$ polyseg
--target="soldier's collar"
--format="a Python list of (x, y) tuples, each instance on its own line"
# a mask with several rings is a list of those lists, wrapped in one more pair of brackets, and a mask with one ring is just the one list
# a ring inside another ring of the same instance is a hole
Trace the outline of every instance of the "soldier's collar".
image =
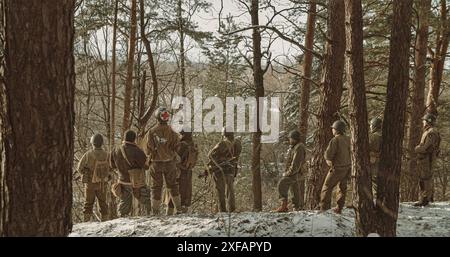
[(138, 145), (137, 144), (133, 142), (128, 141), (124, 141), (121, 143), (126, 144), (136, 145), (134, 146)]

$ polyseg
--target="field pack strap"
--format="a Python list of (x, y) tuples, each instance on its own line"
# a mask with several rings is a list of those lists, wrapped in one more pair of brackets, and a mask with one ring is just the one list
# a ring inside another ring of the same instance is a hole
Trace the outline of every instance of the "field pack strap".
[(132, 166), (129, 160), (128, 159), (124, 149), (123, 144), (120, 148), (122, 155), (126, 161), (127, 163), (130, 167), (131, 168)]

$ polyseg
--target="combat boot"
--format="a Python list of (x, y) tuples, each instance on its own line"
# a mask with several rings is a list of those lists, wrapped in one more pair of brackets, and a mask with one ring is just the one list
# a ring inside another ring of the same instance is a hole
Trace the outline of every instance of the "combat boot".
[(175, 207), (176, 213), (174, 214), (180, 214), (182, 213), (181, 200), (180, 195), (174, 197), (172, 197), (173, 203)]
[(91, 218), (91, 214), (87, 213), (84, 214), (83, 222), (90, 222)]
[(160, 206), (161, 202), (160, 200), (156, 200), (152, 199), (151, 208), (152, 210), (152, 214), (156, 216), (160, 214)]
[(288, 212), (288, 201), (284, 199), (283, 199), (280, 207), (275, 210), (275, 212), (279, 212), (280, 213), (284, 212)]

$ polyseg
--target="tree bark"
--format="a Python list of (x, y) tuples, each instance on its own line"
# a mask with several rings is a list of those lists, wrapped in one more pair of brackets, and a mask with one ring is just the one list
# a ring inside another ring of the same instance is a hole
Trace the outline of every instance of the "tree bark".
[(406, 188), (403, 200), (406, 201), (413, 201), (417, 200), (418, 194), (418, 175), (416, 169), (416, 155), (414, 150), (415, 146), (419, 144), (421, 137), (421, 119), (424, 113), (425, 109), (424, 99), (425, 95), (426, 73), (426, 62), (428, 42), (429, 17), (431, 9), (431, 0), (420, 0), (418, 8), (419, 12), (419, 23), (416, 40), (415, 49), (415, 68), (414, 72), (415, 78), (411, 101), (411, 109), (408, 130), (408, 161), (407, 176), (405, 176), (405, 182)]
[(259, 97), (264, 97), (264, 89), (263, 72), (261, 63), (262, 59), (261, 44), (261, 38), (260, 29), (256, 26), (259, 26), (259, 0), (252, 0), (251, 5), (251, 12), (250, 10), (252, 26), (254, 26), (252, 35), (253, 43), (253, 73), (255, 90), (255, 94), (257, 105), (257, 109), (256, 113), (257, 117), (257, 132), (253, 133), (252, 146), (252, 160), (251, 167), (253, 179), (252, 181), (253, 195), (253, 207), (254, 211), (262, 211), (262, 199), (261, 176), (261, 139), (260, 116), (261, 110)]
[(5, 81), (6, 116), (1, 123), (8, 122), (8, 131), (2, 130), (2, 142), (4, 150), (4, 158), (0, 176), (2, 181), (0, 199), (1, 215), (0, 236), (67, 236), (72, 227), (71, 213), (72, 203), (72, 176), (74, 145), (74, 101), (75, 79), (73, 49), (74, 29), (74, 0), (62, 0), (57, 3), (50, 0), (33, 1), (25, 0), (5, 0), (6, 24), (6, 39), (5, 58), (6, 62)]
[(345, 0), (346, 18), (347, 66), (347, 77), (349, 88), (350, 126), (351, 130), (352, 168), (353, 198), (353, 204), (355, 208), (355, 218), (356, 232), (358, 236), (366, 236), (370, 233), (376, 232), (371, 181), (369, 173), (369, 139), (368, 134), (366, 92), (364, 76), (363, 35), (363, 30), (362, 9), (361, 0)]
[(327, 33), (326, 54), (324, 61), (324, 67), (321, 84), (321, 89), (320, 108), (318, 116), (318, 125), (314, 140), (316, 146), (312, 154), (311, 172), (308, 178), (306, 195), (307, 201), (307, 208), (314, 209), (318, 207), (321, 189), (327, 172), (324, 161), (323, 154), (332, 136), (331, 127), (332, 123), (339, 118), (339, 114), (340, 102), (342, 94), (344, 65), (345, 59), (345, 15), (344, 2), (341, 0), (330, 0), (328, 3), (328, 18), (327, 23), (328, 29)]
[(437, 116), (438, 112), (437, 108), (438, 106), (438, 100), (444, 67), (446, 57), (449, 43), (450, 35), (450, 20), (448, 17), (448, 10), (446, 4), (446, 0), (441, 0), (440, 3), (441, 7), (440, 22), (438, 31), (438, 35), (436, 37), (436, 50), (435, 48), (431, 69), (431, 80), (429, 86), (426, 107), (427, 105), (427, 111)]
[(137, 21), (137, 0), (131, 0), (131, 28), (130, 32), (128, 52), (127, 71), (124, 100), (124, 109), (122, 129), (122, 134), (131, 127), (130, 115), (131, 111), (131, 96), (133, 85), (133, 80), (134, 60), (136, 45)]
[(388, 75), (387, 94), (387, 100), (384, 112), (384, 117), (379, 172), (377, 182), (377, 198), (376, 209), (378, 232), (381, 236), (396, 236), (396, 224), (398, 215), (399, 199), (399, 192), (402, 157), (402, 145), (404, 136), (404, 132), (409, 79), (409, 55), (411, 36), (411, 22), (412, 0), (393, 0), (393, 16), (390, 43), (389, 71)]
[(184, 31), (184, 23), (182, 13), (182, 0), (178, 0), (178, 7), (177, 11), (179, 31), (180, 43), (180, 53), (179, 51), (180, 57), (180, 69), (181, 87), (181, 91), (182, 97), (186, 97), (186, 92), (185, 63), (185, 49), (184, 42), (185, 38)]
[[(308, 128), (309, 110), (310, 88), (312, 71), (313, 55), (309, 50), (304, 53), (303, 74), (304, 77), (302, 81), (303, 83), (301, 88), (300, 97), (301, 95), (300, 104), (300, 113), (299, 130), (301, 138), (301, 143), (306, 143)], [(305, 47), (308, 49), (313, 49), (314, 45), (314, 34), (316, 18), (316, 0), (310, 0), (309, 5), (307, 20), (307, 26), (305, 38)]]

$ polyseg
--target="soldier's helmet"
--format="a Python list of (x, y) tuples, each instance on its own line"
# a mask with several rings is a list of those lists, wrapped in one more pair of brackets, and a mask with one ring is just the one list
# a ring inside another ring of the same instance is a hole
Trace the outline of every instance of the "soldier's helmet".
[(170, 118), (170, 114), (166, 107), (160, 107), (156, 113), (155, 112), (156, 119), (160, 122), (164, 122), (164, 123), (168, 122)]
[(300, 139), (300, 135), (301, 136), (299, 131), (295, 130), (293, 130), (289, 133), (288, 137), (297, 141), (301, 140)]
[(93, 146), (97, 147), (101, 147), (103, 144), (103, 136), (100, 134), (96, 134), (91, 137), (90, 142)]
[(380, 118), (376, 117), (372, 119), (370, 123), (371, 127), (374, 129), (381, 129), (382, 124), (382, 120)]
[(428, 113), (424, 115), (422, 119), (423, 120), (424, 120), (429, 124), (434, 125), (434, 124), (436, 121), (436, 116), (432, 114)]
[(336, 120), (338, 121), (335, 121), (331, 127), (333, 128), (337, 131), (342, 134), (343, 133), (344, 133), (346, 129), (346, 125), (344, 121), (340, 120)]

